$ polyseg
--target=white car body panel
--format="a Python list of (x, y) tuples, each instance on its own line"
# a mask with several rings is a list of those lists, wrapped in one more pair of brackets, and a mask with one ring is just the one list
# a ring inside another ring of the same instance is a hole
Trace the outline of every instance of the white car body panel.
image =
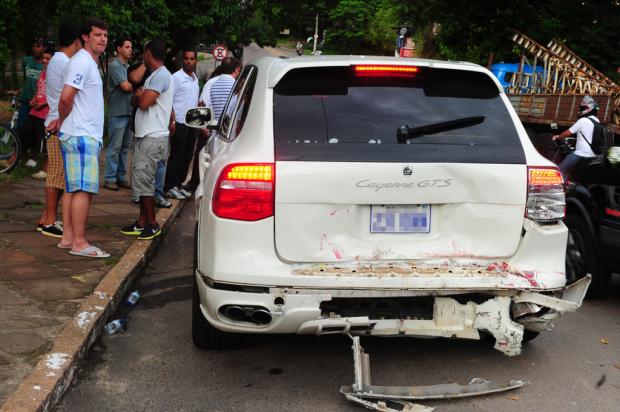
[[(307, 162), (277, 162), (276, 167), (277, 182), (276, 201), (276, 249), (284, 260), (299, 262), (321, 262), (347, 260), (418, 259), (438, 257), (468, 257), (499, 258), (512, 256), (518, 246), (526, 196), (526, 168), (522, 165), (462, 164), (458, 163), (444, 164), (427, 163), (410, 165), (414, 175), (403, 176), (401, 163), (394, 164), (313, 162), (310, 174)], [(370, 205), (397, 204), (430, 204), (430, 233), (370, 233)]]

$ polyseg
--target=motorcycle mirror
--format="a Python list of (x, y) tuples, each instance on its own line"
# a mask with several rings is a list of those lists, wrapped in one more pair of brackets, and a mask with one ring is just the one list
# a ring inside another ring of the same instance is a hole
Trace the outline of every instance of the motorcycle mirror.
[(186, 126), (194, 128), (204, 128), (218, 123), (212, 118), (212, 112), (211, 108), (205, 107), (198, 107), (187, 110), (185, 117), (185, 122)]

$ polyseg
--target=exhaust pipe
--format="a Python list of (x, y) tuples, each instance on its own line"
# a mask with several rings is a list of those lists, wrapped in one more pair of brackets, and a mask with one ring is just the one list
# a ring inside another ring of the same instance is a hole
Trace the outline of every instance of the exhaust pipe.
[(272, 316), (270, 312), (268, 310), (264, 309), (256, 309), (251, 313), (251, 317), (253, 322), (260, 325), (264, 325), (269, 324), (272, 320)]
[(258, 325), (266, 325), (272, 322), (272, 315), (268, 309), (260, 306), (250, 306), (228, 305), (224, 305), (219, 308), (220, 313), (229, 319), (236, 321), (252, 323)]
[(223, 312), (225, 316), (231, 319), (241, 321), (245, 321), (247, 317), (245, 309), (239, 306), (226, 306)]

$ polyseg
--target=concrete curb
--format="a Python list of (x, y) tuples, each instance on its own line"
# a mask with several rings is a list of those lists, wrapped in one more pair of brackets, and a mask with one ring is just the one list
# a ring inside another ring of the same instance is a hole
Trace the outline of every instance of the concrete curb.
[[(71, 384), (74, 375), (87, 353), (89, 348), (97, 339), (110, 315), (114, 313), (125, 294), (135, 278), (146, 265), (162, 240), (160, 236), (153, 241), (134, 241), (116, 265), (108, 272), (95, 289), (92, 295), (84, 299), (72, 321), (68, 323), (54, 341), (52, 349), (40, 359), (32, 373), (28, 376), (0, 407), (0, 412), (31, 411), (48, 411), (54, 407)], [(184, 201), (172, 200), (173, 206), (169, 209), (160, 209), (157, 214), (157, 218), (161, 225), (163, 234), (168, 231), (174, 219), (184, 207)]]

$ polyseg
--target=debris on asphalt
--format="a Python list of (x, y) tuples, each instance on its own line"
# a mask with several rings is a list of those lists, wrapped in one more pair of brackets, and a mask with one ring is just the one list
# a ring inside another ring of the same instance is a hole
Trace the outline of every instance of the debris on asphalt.
[[(370, 359), (360, 344), (360, 337), (349, 335), (353, 342), (354, 383), (350, 386), (342, 386), (339, 391), (345, 395), (346, 399), (363, 406), (368, 409), (382, 411), (400, 411), (404, 410), (411, 411), (429, 412), (435, 409), (409, 402), (415, 400), (427, 400), (450, 399), (484, 395), (501, 392), (522, 387), (525, 383), (519, 380), (513, 380), (506, 384), (498, 384), (479, 378), (474, 378), (466, 386), (454, 383), (423, 386), (380, 386), (371, 384)], [(518, 396), (508, 395), (509, 399), (518, 400)]]
[(510, 400), (517, 401), (519, 400), (519, 397), (515, 395), (506, 395), (506, 398)]
[(139, 291), (136, 290), (132, 292), (131, 293), (127, 298), (126, 301), (126, 305), (129, 306), (133, 306), (137, 303), (141, 296), (139, 292)]
[(601, 338), (601, 343), (607, 345), (609, 343), (608, 339), (604, 338), (602, 340)]
[(125, 319), (117, 319), (108, 323), (105, 327), (105, 329), (108, 335), (111, 335), (116, 333), (120, 331), (124, 331), (127, 323)]

